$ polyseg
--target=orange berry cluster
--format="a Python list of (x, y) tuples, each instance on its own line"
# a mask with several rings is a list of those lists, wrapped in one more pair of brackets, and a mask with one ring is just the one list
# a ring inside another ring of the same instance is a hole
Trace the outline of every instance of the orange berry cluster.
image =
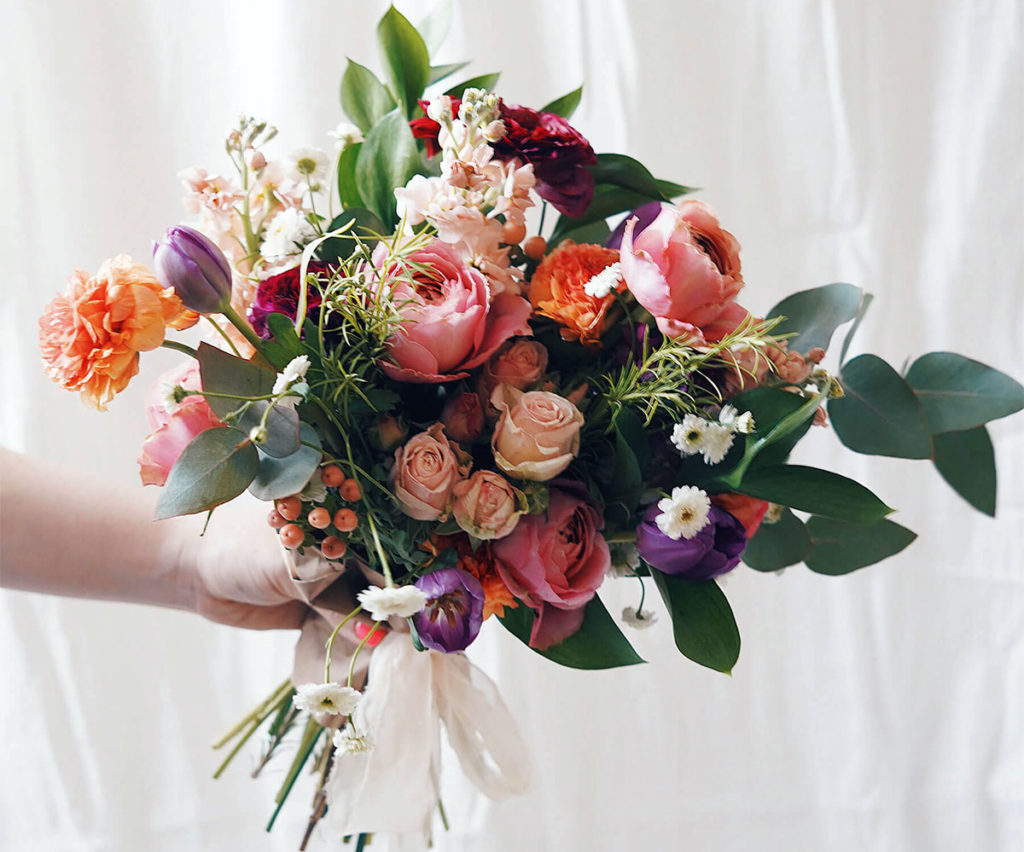
[[(333, 514), (326, 506), (318, 505), (307, 511), (299, 494), (275, 500), (275, 505), (268, 517), (268, 524), (278, 531), (282, 544), (289, 549), (297, 549), (306, 541), (308, 533), (317, 538), (315, 531), (325, 531), (332, 527), (340, 534), (348, 534), (357, 528), (359, 522), (356, 512), (347, 507), (338, 508)], [(341, 500), (350, 503), (358, 502), (362, 496), (359, 484), (355, 479), (345, 476), (341, 468), (332, 463), (324, 466), (321, 471), (321, 480), (326, 487), (336, 489)], [(337, 535), (329, 534), (314, 542), (326, 559), (341, 559), (347, 551), (347, 541)]]

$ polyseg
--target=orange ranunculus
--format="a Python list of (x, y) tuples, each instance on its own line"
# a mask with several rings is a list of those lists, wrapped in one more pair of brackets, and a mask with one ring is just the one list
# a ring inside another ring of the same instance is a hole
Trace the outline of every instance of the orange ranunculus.
[[(607, 267), (619, 260), (619, 252), (590, 244), (576, 244), (568, 239), (543, 260), (536, 270), (529, 286), (530, 300), (536, 312), (552, 319), (564, 326), (561, 333), (563, 338), (578, 341), (585, 345), (599, 345), (599, 337), (614, 321), (612, 310), (615, 300), (614, 292), (600, 298), (590, 295), (584, 289), (586, 283)], [(620, 282), (616, 289), (625, 289), (624, 283)]]
[(505, 608), (513, 609), (519, 606), (518, 602), (498, 574), (489, 543), (485, 541), (474, 551), (467, 535), (435, 535), (432, 540), (433, 550), (438, 552), (449, 547), (455, 550), (458, 555), (456, 567), (472, 575), (481, 583), (485, 597), (483, 616), (484, 620), (495, 614), (502, 618)]
[(101, 411), (115, 395), (123, 389), (138, 371), (138, 353), (156, 348), (164, 341), (166, 327), (186, 328), (194, 322), (172, 289), (165, 290), (145, 266), (134, 262), (125, 254), (104, 262), (95, 276), (89, 277), (79, 269), (69, 278), (67, 291), (50, 302), (39, 321), (39, 340), (45, 368), (50, 377), (66, 389), (80, 392), (84, 401)]

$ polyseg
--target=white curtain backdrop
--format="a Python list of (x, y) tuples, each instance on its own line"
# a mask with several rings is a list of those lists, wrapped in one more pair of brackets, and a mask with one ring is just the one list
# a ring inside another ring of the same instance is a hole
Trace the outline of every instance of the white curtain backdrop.
[[(451, 762), (444, 773), (452, 832), (435, 837), (441, 850), (1020, 850), (1024, 844), (1024, 416), (991, 428), (1001, 476), (998, 519), (970, 511), (928, 464), (859, 457), (820, 429), (800, 457), (865, 480), (921, 538), (900, 557), (841, 579), (792, 568), (779, 577), (738, 568), (725, 584), (744, 638), (743, 653), (732, 678), (701, 669), (676, 654), (660, 602), (661, 625), (632, 637), (649, 665), (597, 674), (558, 669), (489, 623), (472, 656), (498, 681), (531, 744), (538, 772), (533, 794), (496, 805), (471, 797)], [(1024, 60), (1021, 4), (1012, 0), (853, 0), (720, 3), (713, 0), (456, 0), (454, 27), (438, 60), (476, 59), (467, 74), (504, 69), (500, 92), (510, 100), (538, 106), (586, 81), (575, 123), (600, 151), (631, 152), (663, 177), (697, 186), (743, 245), (746, 306), (763, 312), (789, 291), (848, 280), (877, 294), (856, 346), (897, 364), (933, 349), (955, 349), (1024, 378)], [(141, 402), (151, 379), (177, 359), (164, 351), (143, 359), (143, 374), (100, 416), (48, 382), (38, 363), (35, 317), (76, 265), (90, 271), (119, 250), (146, 259), (150, 240), (184, 216), (176, 172), (192, 163), (224, 171), (223, 133), (242, 109), (280, 127), (276, 150), (331, 143), (325, 134), (341, 119), (337, 87), (348, 56), (377, 68), (372, 29), (386, 6), (382, 1), (4, 2), (0, 29), (2, 160), (11, 171), (4, 228), (2, 440), (6, 445), (114, 480), (137, 482), (135, 456), (146, 431)], [(272, 834), (263, 833), (284, 761), (253, 782), (244, 757), (215, 783), (210, 742), (288, 672), (293, 636), (233, 631), (184, 613), (8, 592), (0, 597), (1, 717), (0, 848), (14, 852), (293, 850), (304, 828), (309, 787), (299, 789)], [(601, 591), (612, 613), (636, 602), (637, 582), (615, 581)], [(60, 482), (44, 482), (53, 499), (54, 534), (60, 534)], [(415, 22), (434, 4), (400, 4)]]

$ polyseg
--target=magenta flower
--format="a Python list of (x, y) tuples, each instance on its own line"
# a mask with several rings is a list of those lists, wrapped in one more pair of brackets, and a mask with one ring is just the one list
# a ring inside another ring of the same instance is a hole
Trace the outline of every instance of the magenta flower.
[(695, 580), (707, 580), (725, 573), (737, 565), (747, 542), (746, 534), (742, 523), (730, 513), (716, 505), (711, 506), (706, 525), (691, 538), (674, 539), (664, 534), (655, 522), (660, 510), (657, 504), (651, 504), (637, 529), (636, 546), (641, 557), (649, 564), (663, 573)]
[(467, 572), (454, 568), (439, 570), (423, 576), (416, 580), (415, 584), (428, 598), (426, 606), (412, 618), (422, 644), (427, 648), (447, 653), (465, 650), (476, 638), (482, 625), (485, 596), (480, 582)]

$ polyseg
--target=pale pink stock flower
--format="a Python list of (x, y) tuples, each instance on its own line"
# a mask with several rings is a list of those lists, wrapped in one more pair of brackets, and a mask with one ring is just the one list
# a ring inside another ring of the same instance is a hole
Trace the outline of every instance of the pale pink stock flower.
[(243, 199), (244, 195), (238, 186), (230, 179), (219, 175), (209, 175), (204, 168), (194, 166), (181, 171), (178, 176), (183, 182), (188, 192), (183, 201), (186, 210), (196, 215), (205, 209), (216, 215), (230, 215), (235, 205)]

